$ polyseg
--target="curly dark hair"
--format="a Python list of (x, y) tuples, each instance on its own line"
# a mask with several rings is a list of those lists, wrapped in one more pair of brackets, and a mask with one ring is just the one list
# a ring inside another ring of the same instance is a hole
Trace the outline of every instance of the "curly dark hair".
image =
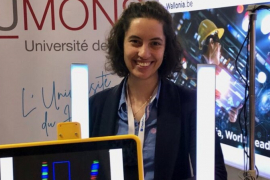
[(173, 73), (180, 71), (181, 67), (180, 59), (182, 52), (180, 44), (173, 29), (173, 21), (170, 13), (159, 3), (155, 1), (148, 1), (146, 2), (142, 2), (130, 3), (127, 9), (124, 10), (120, 18), (114, 25), (111, 30), (107, 39), (107, 57), (106, 55), (107, 60), (105, 64), (105, 69), (114, 73), (121, 77), (126, 77), (129, 73), (124, 61), (124, 49), (123, 45), (124, 43), (125, 33), (129, 28), (131, 21), (136, 18), (151, 18), (157, 20), (163, 24), (163, 30), (166, 40), (165, 50), (164, 54), (163, 61), (158, 71), (160, 77), (165, 78), (173, 78)]

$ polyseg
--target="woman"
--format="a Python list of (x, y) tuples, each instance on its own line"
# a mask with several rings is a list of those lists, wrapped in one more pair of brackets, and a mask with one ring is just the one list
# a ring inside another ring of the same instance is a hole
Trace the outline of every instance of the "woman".
[[(143, 151), (145, 180), (153, 179), (157, 180), (184, 179), (192, 177), (196, 171), (195, 158), (196, 150), (196, 93), (189, 91), (177, 86), (167, 79), (173, 77), (174, 72), (179, 71), (181, 51), (172, 26), (172, 18), (166, 9), (157, 2), (151, 1), (146, 2), (131, 3), (113, 27), (110, 32), (107, 42), (108, 47), (106, 68), (124, 78), (119, 85), (96, 94), (90, 98), (90, 137), (114, 135), (127, 134), (135, 134), (139, 136), (143, 144)], [(217, 144), (216, 175), (216, 179), (226, 179), (227, 175), (220, 146), (221, 145)]]

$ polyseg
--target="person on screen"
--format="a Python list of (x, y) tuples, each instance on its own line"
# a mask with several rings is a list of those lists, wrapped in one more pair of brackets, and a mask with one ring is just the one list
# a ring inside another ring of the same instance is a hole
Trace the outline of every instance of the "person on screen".
[[(89, 101), (90, 115), (90, 137), (130, 134), (134, 134), (138, 135), (142, 142), (143, 152), (144, 172), (145, 180), (175, 180), (191, 178), (196, 174), (196, 92), (177, 85), (170, 81), (174, 72), (178, 72), (181, 68), (180, 58), (182, 53), (181, 48), (173, 29), (171, 15), (162, 5), (154, 1), (131, 3), (124, 11), (119, 19), (113, 26), (106, 41), (107, 45), (107, 56), (106, 69), (124, 78), (119, 85), (100, 92), (92, 96)], [(224, 180), (228, 178), (221, 149), (218, 138), (216, 138), (215, 165), (215, 175), (216, 179)]]
[[(224, 29), (222, 28), (217, 28), (217, 27), (211, 20), (207, 19), (204, 19), (200, 24), (198, 28), (198, 36), (200, 37), (198, 42), (199, 44), (199, 50), (200, 48), (202, 54), (201, 57), (201, 63), (208, 64), (213, 64), (217, 65), (217, 66), (216, 70), (218, 74), (220, 71), (220, 67), (219, 67), (221, 55), (221, 47), (220, 40), (222, 37), (224, 33)], [(243, 107), (241, 103), (238, 107), (231, 106), (231, 108), (227, 110), (229, 115), (229, 122), (233, 122), (232, 123), (236, 122), (239, 110)], [(219, 91), (216, 90), (216, 98), (220, 98), (221, 95)]]
[(222, 28), (217, 28), (217, 27), (211, 20), (207, 19), (204, 19), (200, 24), (198, 30), (198, 34), (200, 37), (198, 42), (199, 44), (199, 49), (202, 51), (201, 62), (207, 64), (212, 64), (219, 65), (220, 63), (221, 51), (221, 47), (220, 40), (224, 33), (224, 29)]

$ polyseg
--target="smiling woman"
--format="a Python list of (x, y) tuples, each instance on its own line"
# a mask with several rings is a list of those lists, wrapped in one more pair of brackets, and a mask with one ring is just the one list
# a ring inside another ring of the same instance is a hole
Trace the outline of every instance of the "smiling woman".
[[(89, 104), (90, 110), (90, 137), (127, 134), (135, 134), (139, 136), (142, 144), (144, 171), (145, 180), (174, 180), (192, 178), (196, 173), (196, 92), (180, 87), (168, 80), (172, 78), (174, 73), (180, 71), (181, 67), (180, 59), (182, 52), (172, 26), (172, 18), (169, 12), (161, 5), (157, 2), (153, 1), (131, 3), (119, 19), (112, 28), (107, 39), (107, 56), (106, 69), (124, 78), (119, 85), (96, 94), (90, 98)], [(216, 160), (215, 173), (216, 179), (226, 179), (227, 175), (219, 142), (217, 138), (216, 147)]]
[(134, 78), (139, 80), (145, 79), (143, 80), (149, 79), (148, 82), (151, 83), (152, 81), (155, 86), (158, 79), (158, 69), (162, 63), (165, 49), (165, 37), (163, 33), (162, 23), (154, 19), (142, 18), (138, 18), (131, 21), (130, 27), (126, 33), (124, 41), (124, 60), (127, 67), (130, 73), (129, 78), (129, 83)]

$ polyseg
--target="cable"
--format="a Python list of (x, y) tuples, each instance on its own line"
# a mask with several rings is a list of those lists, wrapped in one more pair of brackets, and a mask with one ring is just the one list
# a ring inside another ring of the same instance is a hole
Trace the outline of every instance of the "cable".
[[(237, 118), (240, 128), (241, 132), (244, 136), (244, 141), (242, 141), (242, 145), (244, 150), (244, 169), (245, 173), (247, 170), (247, 166), (245, 160), (246, 160), (246, 156), (248, 156), (248, 154), (246, 150), (246, 146), (245, 143), (248, 142), (247, 135), (247, 122), (246, 124), (247, 118), (247, 112), (246, 110), (247, 102), (249, 98), (248, 94), (247, 94), (249, 86), (248, 83), (249, 76), (248, 75), (248, 61), (249, 57), (248, 53), (248, 49), (247, 50), (247, 54), (246, 69), (246, 78), (244, 78), (244, 77), (240, 71), (239, 72), (238, 64), (237, 64), (240, 53), (241, 53), (244, 46), (247, 40), (248, 43), (249, 41), (250, 28), (248, 28), (248, 30), (247, 35), (242, 44), (238, 54), (237, 55), (235, 62), (236, 70), (244, 82), (245, 84), (245, 93), (244, 97), (243, 108), (240, 109), (240, 113), (238, 114)], [(241, 116), (244, 112), (244, 126), (245, 132), (243, 129), (241, 122)], [(246, 47), (248, 48), (248, 46)], [(250, 27), (250, 24), (249, 25)]]
[[(248, 71), (250, 67), (248, 66), (249, 64), (249, 45), (250, 41), (249, 37), (250, 37), (251, 17), (250, 17), (247, 34), (236, 57), (235, 64), (236, 70), (240, 77), (244, 82), (245, 86), (245, 91), (244, 95), (243, 108), (241, 108), (239, 113), (237, 117), (237, 120), (239, 124), (241, 132), (243, 135), (244, 139), (242, 142), (242, 144), (244, 152), (243, 154), (244, 158), (244, 167), (243, 178), (241, 178), (238, 172), (238, 177), (243, 180), (253, 180), (258, 179), (259, 175), (259, 171), (256, 165), (255, 164), (256, 174), (256, 178), (251, 175), (248, 171), (248, 160), (250, 157), (248, 152), (247, 151), (246, 143), (249, 147), (251, 145), (247, 143), (250, 142), (249, 141), (248, 130), (247, 118), (248, 120), (247, 111), (247, 103), (249, 99), (249, 92), (248, 94), (249, 86), (249, 75)], [(247, 52), (246, 56), (245, 73), (246, 77), (241, 73), (238, 66), (238, 62), (239, 56), (245, 44), (246, 43)], [(259, 5), (261, 6), (254, 6), (254, 7), (251, 11), (251, 13), (255, 13), (258, 10), (265, 9), (269, 10), (269, 7), (264, 5)], [(244, 124), (243, 122), (244, 127), (242, 127), (241, 121), (241, 117), (243, 114)]]
[[(247, 103), (249, 99), (249, 93), (248, 95), (249, 85), (249, 76), (248, 72), (249, 68), (248, 63), (249, 65), (249, 51), (248, 46), (250, 41), (249, 36), (250, 38), (250, 34), (251, 18), (249, 21), (247, 36), (242, 44), (238, 54), (237, 55), (235, 62), (236, 70), (244, 82), (245, 84), (245, 98), (243, 104), (243, 108), (241, 108), (240, 112), (237, 117), (238, 122), (240, 127), (241, 133), (243, 134), (244, 140), (242, 143), (243, 148), (244, 150), (244, 180), (254, 180), (258, 178), (259, 176), (259, 171), (256, 165), (255, 164), (256, 174), (256, 178), (252, 176), (248, 173), (248, 163), (246, 162), (245, 161), (249, 159), (250, 157), (246, 149), (246, 143), (250, 142), (249, 141), (248, 131), (247, 118), (248, 118), (247, 113)], [(247, 42), (247, 55), (245, 69), (246, 78), (244, 78), (244, 77), (240, 71), (237, 64), (239, 56), (246, 42)], [(253, 13), (258, 10), (263, 9), (268, 9), (269, 11), (269, 7), (265, 6), (266, 5), (262, 5), (257, 7), (255, 5), (254, 8), (251, 12)], [(241, 116), (243, 113), (244, 121), (244, 127), (242, 127), (241, 120)]]

